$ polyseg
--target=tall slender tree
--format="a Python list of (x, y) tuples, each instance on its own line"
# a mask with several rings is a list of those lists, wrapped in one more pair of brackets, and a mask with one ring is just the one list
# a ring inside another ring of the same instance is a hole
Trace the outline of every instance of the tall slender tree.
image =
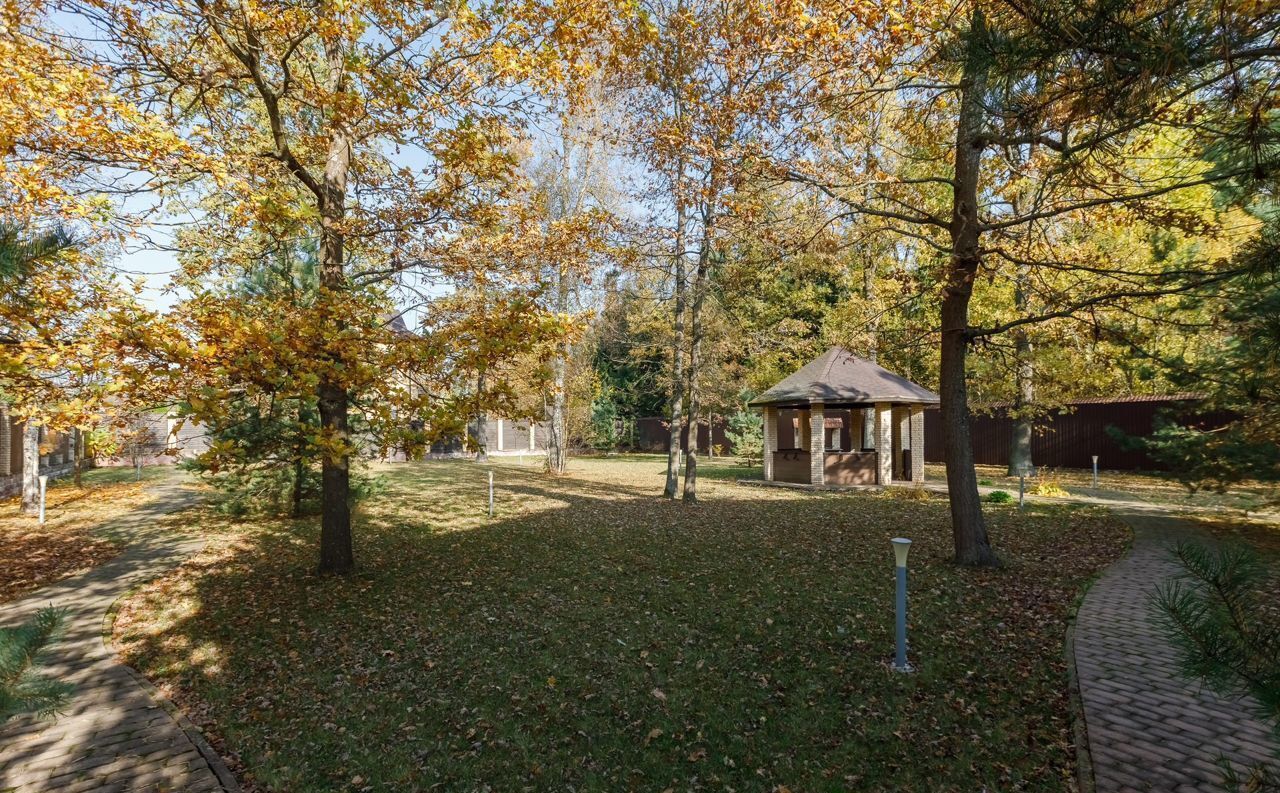
[[(448, 243), (468, 224), (495, 222), (515, 165), (508, 149), (528, 93), (578, 72), (566, 63), (606, 20), (595, 3), (553, 4), (530, 0), (493, 4), (260, 3), (255, 0), (86, 0), (75, 7), (105, 44), (93, 50), (120, 79), (117, 89), (139, 106), (166, 107), (173, 125), (203, 157), (198, 167), (222, 202), (227, 223), (307, 221), (319, 241), (319, 291), (300, 331), (299, 379), (314, 383), (321, 428), (322, 509), (319, 569), (342, 574), (354, 568), (350, 507), (350, 462), (354, 449), (348, 415), (363, 365), (350, 356), (366, 347), (349, 342), (376, 323), (366, 312), (379, 313), (364, 287), (375, 282), (401, 284), (423, 270), (436, 279), (468, 280), (471, 265), (449, 258)], [(353, 267), (353, 251), (366, 266)]]
[[(1271, 45), (1279, 23), (1275, 11), (1248, 4), (1229, 14), (1176, 0), (1136, 4), (1097, 0), (1087, 3), (970, 2), (954, 8), (923, 8), (903, 25), (914, 32), (882, 61), (888, 68), (849, 70), (847, 80), (829, 79), (805, 113), (827, 113), (827, 122), (853, 131), (888, 95), (915, 112), (903, 116), (912, 145), (910, 165), (895, 174), (863, 173), (836, 150), (790, 171), (793, 178), (822, 187), (853, 211), (902, 223), (903, 232), (928, 241), (940, 255), (940, 367), (941, 419), (957, 562), (975, 565), (997, 565), (981, 511), (973, 462), (967, 378), (968, 355), (971, 344), (1050, 319), (1078, 315), (1095, 307), (1204, 289), (1235, 275), (1218, 260), (1183, 263), (1141, 277), (1089, 261), (1073, 268), (1093, 279), (1088, 294), (1076, 292), (1021, 317), (976, 328), (969, 317), (976, 281), (992, 262), (1024, 263), (1034, 271), (1074, 269), (1042, 249), (1029, 261), (1014, 244), (1035, 226), (1113, 207), (1139, 208), (1160, 197), (1234, 176), (1230, 168), (1211, 167), (1203, 158), (1202, 132), (1239, 115), (1242, 107), (1221, 97), (1271, 92), (1268, 74), (1278, 53)], [(1190, 145), (1154, 178), (1131, 165), (1125, 154), (1170, 134), (1182, 134)], [(1015, 200), (1027, 179), (1034, 181), (1033, 199), (1015, 207)], [(938, 146), (938, 128), (954, 130), (947, 147)], [(867, 202), (862, 188), (870, 183), (879, 201)], [(955, 35), (957, 17), (966, 21)]]
[(682, 497), (687, 503), (697, 501), (697, 423), (704, 409), (703, 380), (704, 316), (715, 263), (721, 258), (725, 237), (747, 203), (736, 198), (760, 152), (799, 56), (817, 28), (804, 8), (792, 5), (773, 6), (750, 2), (704, 2), (700, 0), (652, 0), (642, 3), (637, 25), (619, 48), (614, 76), (628, 120), (625, 136), (633, 154), (646, 165), (652, 179), (646, 196), (664, 244), (660, 256), (670, 263), (673, 316), (670, 442), (665, 495), (673, 499), (679, 490), (678, 469), (683, 450), (685, 475)]

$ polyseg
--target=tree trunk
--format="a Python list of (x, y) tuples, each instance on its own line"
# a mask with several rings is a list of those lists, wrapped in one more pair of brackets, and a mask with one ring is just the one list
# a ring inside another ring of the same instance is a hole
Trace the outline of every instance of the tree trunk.
[[(866, 258), (863, 274), (863, 282), (864, 298), (869, 307), (874, 300), (876, 295), (875, 281), (877, 273), (876, 259), (873, 251)], [(872, 309), (872, 317), (868, 322), (868, 330), (870, 337), (868, 348), (868, 360), (873, 363), (878, 362), (878, 329), (879, 321), (878, 314)], [(863, 427), (861, 447), (865, 448), (869, 446), (868, 440), (876, 437), (875, 430), (875, 408), (865, 408), (861, 411)], [(869, 152), (867, 158), (869, 166), (871, 158)]]
[(298, 519), (302, 514), (302, 507), (304, 491), (305, 463), (300, 453), (294, 460), (294, 478), (292, 492), (292, 506), (291, 513), (293, 518)]
[[(1007, 475), (1016, 476), (1023, 472), (1030, 473), (1033, 468), (1032, 447), (1033, 423), (1030, 411), (1034, 401), (1034, 365), (1032, 344), (1024, 327), (1014, 330), (1015, 350), (1015, 368), (1016, 390), (1012, 413), (1014, 424), (1009, 454)], [(1026, 312), (1027, 304), (1025, 268), (1019, 267), (1015, 279), (1015, 308), (1021, 314)]]
[(297, 437), (294, 450), (294, 478), (292, 492), (292, 517), (296, 519), (302, 516), (302, 506), (306, 469), (305, 464), (306, 440), (304, 410), (303, 400), (299, 399), (297, 414)]
[(690, 355), (687, 375), (689, 399), (686, 422), (688, 426), (687, 449), (683, 498), (684, 502), (693, 503), (697, 501), (698, 430), (697, 420), (701, 406), (699, 380), (702, 362), (703, 312), (711, 253), (713, 219), (708, 211), (704, 216), (702, 237), (692, 289), (693, 300), (690, 311)]
[(475, 422), (475, 434), (478, 448), (476, 462), (481, 463), (487, 462), (487, 413), (483, 405), (486, 373), (483, 366), (477, 376), (476, 395), (477, 393), (478, 407)]
[[(325, 368), (317, 388), (321, 430), (326, 442), (326, 450), (322, 457), (322, 480), (320, 558), (319, 569), (321, 573), (346, 574), (354, 568), (350, 500), (350, 442), (348, 420), (348, 393), (331, 368)], [(321, 203), (320, 289), (322, 298), (336, 298), (348, 289), (344, 265), (345, 236), (341, 226), (345, 213), (345, 194), (350, 163), (351, 142), (341, 121), (332, 121), (326, 163), (323, 175), (323, 197)], [(335, 74), (336, 87), (341, 91), (345, 54), (337, 44), (326, 44), (326, 58)], [(331, 310), (327, 319), (340, 331), (346, 326), (339, 312)]]
[(322, 379), (319, 391), (319, 410), (322, 430), (331, 444), (341, 444), (340, 450), (329, 450), (322, 456), (322, 487), (320, 553), (319, 571), (323, 573), (346, 574), (354, 568), (354, 561), (351, 528), (350, 497), (348, 412), (348, 395), (342, 387), (327, 377)]
[(684, 388), (683, 351), (685, 341), (686, 287), (685, 261), (683, 248), (685, 219), (682, 201), (677, 197), (677, 209), (674, 268), (675, 278), (675, 294), (671, 412), (670, 427), (670, 438), (667, 473), (664, 496), (671, 499), (675, 499), (679, 483), (679, 474), (681, 450), (681, 434), (684, 426), (683, 403)]
[(946, 274), (941, 309), (942, 336), (940, 370), (941, 418), (956, 562), (963, 565), (992, 566), (1000, 564), (990, 545), (981, 508), (973, 459), (969, 408), (967, 402), (966, 358), (969, 341), (968, 310), (975, 278), (981, 262), (978, 193), (981, 158), (980, 136), (983, 129), (983, 105), (988, 71), (985, 19), (980, 9), (974, 10), (962, 82), (956, 144), (953, 207), (950, 232), (952, 250)]
[(73, 459), (74, 463), (73, 472), (73, 481), (76, 488), (82, 488), (82, 466), (84, 457), (83, 438), (83, 433), (78, 429), (74, 429), (71, 436), (73, 452)]
[[(566, 377), (568, 367), (569, 347), (568, 342), (562, 339), (557, 346), (557, 353), (553, 362), (553, 386), (554, 390), (551, 410), (550, 435), (547, 451), (547, 468), (551, 474), (563, 474), (567, 466), (567, 412)], [(557, 312), (562, 316), (567, 315), (569, 293), (566, 269), (561, 265), (558, 273), (557, 296)]]
[(23, 445), (22, 498), (21, 506), (23, 514), (34, 515), (39, 513), (39, 444), (40, 426), (29, 418), (24, 425)]

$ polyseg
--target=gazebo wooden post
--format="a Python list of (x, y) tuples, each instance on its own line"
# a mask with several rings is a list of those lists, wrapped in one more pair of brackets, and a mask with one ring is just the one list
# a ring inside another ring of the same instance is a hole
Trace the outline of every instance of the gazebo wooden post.
[(875, 403), (875, 445), (877, 456), (877, 485), (887, 485), (891, 483), (893, 478), (892, 407), (891, 403)]
[(825, 407), (823, 403), (810, 403), (809, 418), (810, 480), (811, 485), (825, 485)]
[(912, 451), (911, 458), (911, 481), (917, 485), (923, 484), (925, 477), (924, 468), (925, 462), (924, 419), (924, 407), (919, 405), (913, 405), (910, 410), (910, 442)]
[(774, 455), (777, 450), (778, 440), (778, 410), (774, 407), (765, 407), (763, 418), (764, 446), (763, 455), (763, 477), (765, 481), (774, 481)]

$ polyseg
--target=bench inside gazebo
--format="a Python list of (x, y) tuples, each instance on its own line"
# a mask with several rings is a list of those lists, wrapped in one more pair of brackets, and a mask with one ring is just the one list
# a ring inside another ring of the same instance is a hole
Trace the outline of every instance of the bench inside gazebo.
[(841, 347), (833, 347), (750, 402), (750, 406), (764, 410), (764, 477), (766, 481), (822, 486), (886, 485), (896, 481), (924, 482), (924, 407), (939, 403), (938, 395)]

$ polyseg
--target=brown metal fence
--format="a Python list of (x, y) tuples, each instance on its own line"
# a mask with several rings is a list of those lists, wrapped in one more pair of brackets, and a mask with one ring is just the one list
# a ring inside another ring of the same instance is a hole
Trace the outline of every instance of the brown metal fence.
[[(630, 437), (624, 436), (624, 443), (629, 442), (634, 451), (663, 452), (667, 451), (670, 438), (669, 419), (661, 417), (646, 417), (638, 419), (634, 422), (634, 434)], [(698, 449), (700, 453), (710, 452), (710, 442), (720, 447), (716, 453), (733, 454), (733, 447), (726, 435), (726, 425), (723, 420), (717, 420), (710, 429), (705, 423), (698, 424)], [(687, 449), (687, 432), (684, 439)]]
[[(1163, 415), (1206, 429), (1223, 426), (1234, 417), (1229, 413), (1198, 411), (1199, 395), (1174, 395), (1166, 397), (1138, 397), (1107, 400), (1085, 400), (1068, 404), (1063, 409), (1052, 412), (1037, 424), (1033, 433), (1032, 458), (1036, 466), (1076, 468), (1090, 468), (1092, 455), (1098, 455), (1100, 468), (1112, 470), (1159, 470), (1163, 467), (1141, 452), (1123, 449), (1107, 430), (1112, 426), (1129, 436), (1145, 437), (1153, 431), (1158, 416)], [(975, 462), (979, 464), (1007, 466), (1014, 422), (998, 407), (990, 414), (975, 414), (972, 418), (972, 438)], [(928, 462), (942, 462), (944, 458), (940, 410), (933, 408), (925, 411), (925, 453)]]

